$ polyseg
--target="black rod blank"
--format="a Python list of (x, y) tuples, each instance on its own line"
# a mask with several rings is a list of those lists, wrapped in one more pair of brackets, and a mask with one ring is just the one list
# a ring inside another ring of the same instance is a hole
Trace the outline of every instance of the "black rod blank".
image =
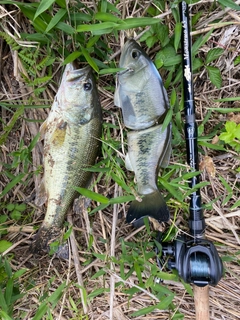
[[(192, 65), (191, 48), (192, 46), (190, 34), (190, 29), (188, 5), (185, 1), (179, 3), (180, 13), (180, 17), (182, 24), (182, 35), (181, 40), (183, 55), (182, 53), (183, 76), (184, 100), (185, 124), (185, 135), (187, 154), (187, 161), (193, 172), (199, 170), (198, 160), (197, 125), (195, 119), (195, 114), (194, 91), (193, 86)], [(190, 194), (190, 204), (189, 213), (190, 211), (189, 225), (190, 231), (194, 238), (202, 237), (205, 229), (205, 224), (201, 202), (200, 190), (198, 189)], [(194, 188), (199, 182), (199, 174), (190, 180), (189, 184), (190, 188)]]

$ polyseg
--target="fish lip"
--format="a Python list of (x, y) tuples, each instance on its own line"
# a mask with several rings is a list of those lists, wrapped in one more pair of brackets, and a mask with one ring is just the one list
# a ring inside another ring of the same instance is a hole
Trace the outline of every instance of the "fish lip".
[(82, 68), (78, 68), (78, 67), (74, 61), (73, 63), (66, 64), (65, 72), (64, 72), (66, 77), (66, 81), (73, 81), (83, 77), (85, 78), (89, 77), (92, 72), (90, 65), (89, 67), (88, 65)]

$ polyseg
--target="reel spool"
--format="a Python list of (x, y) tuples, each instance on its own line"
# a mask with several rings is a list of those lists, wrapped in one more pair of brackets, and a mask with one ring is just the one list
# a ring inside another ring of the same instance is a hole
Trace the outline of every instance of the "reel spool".
[(180, 237), (171, 244), (163, 244), (163, 254), (165, 257), (170, 256), (170, 259), (168, 261), (168, 267), (171, 269), (176, 269), (180, 277), (187, 283), (193, 283), (199, 287), (203, 287), (207, 285), (216, 285), (222, 277), (223, 271), (223, 265), (221, 260), (215, 247), (212, 242), (204, 239), (188, 240), (184, 237)]

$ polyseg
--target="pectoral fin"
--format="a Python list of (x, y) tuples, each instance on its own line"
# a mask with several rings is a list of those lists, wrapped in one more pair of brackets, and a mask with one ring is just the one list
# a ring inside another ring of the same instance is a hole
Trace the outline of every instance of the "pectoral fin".
[(131, 162), (129, 155), (129, 153), (127, 153), (125, 159), (125, 165), (126, 169), (130, 171), (134, 171), (134, 169)]

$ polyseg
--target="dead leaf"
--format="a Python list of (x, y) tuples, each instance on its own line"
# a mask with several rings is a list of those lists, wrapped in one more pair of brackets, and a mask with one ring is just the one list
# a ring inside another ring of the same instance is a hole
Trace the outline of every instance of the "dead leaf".
[(204, 157), (200, 164), (199, 163), (200, 170), (204, 170), (205, 169), (208, 173), (210, 176), (214, 178), (215, 176), (216, 171), (215, 166), (211, 157), (207, 156), (204, 156)]
[(217, 135), (213, 138), (211, 143), (213, 144), (217, 144), (219, 141), (219, 137)]

